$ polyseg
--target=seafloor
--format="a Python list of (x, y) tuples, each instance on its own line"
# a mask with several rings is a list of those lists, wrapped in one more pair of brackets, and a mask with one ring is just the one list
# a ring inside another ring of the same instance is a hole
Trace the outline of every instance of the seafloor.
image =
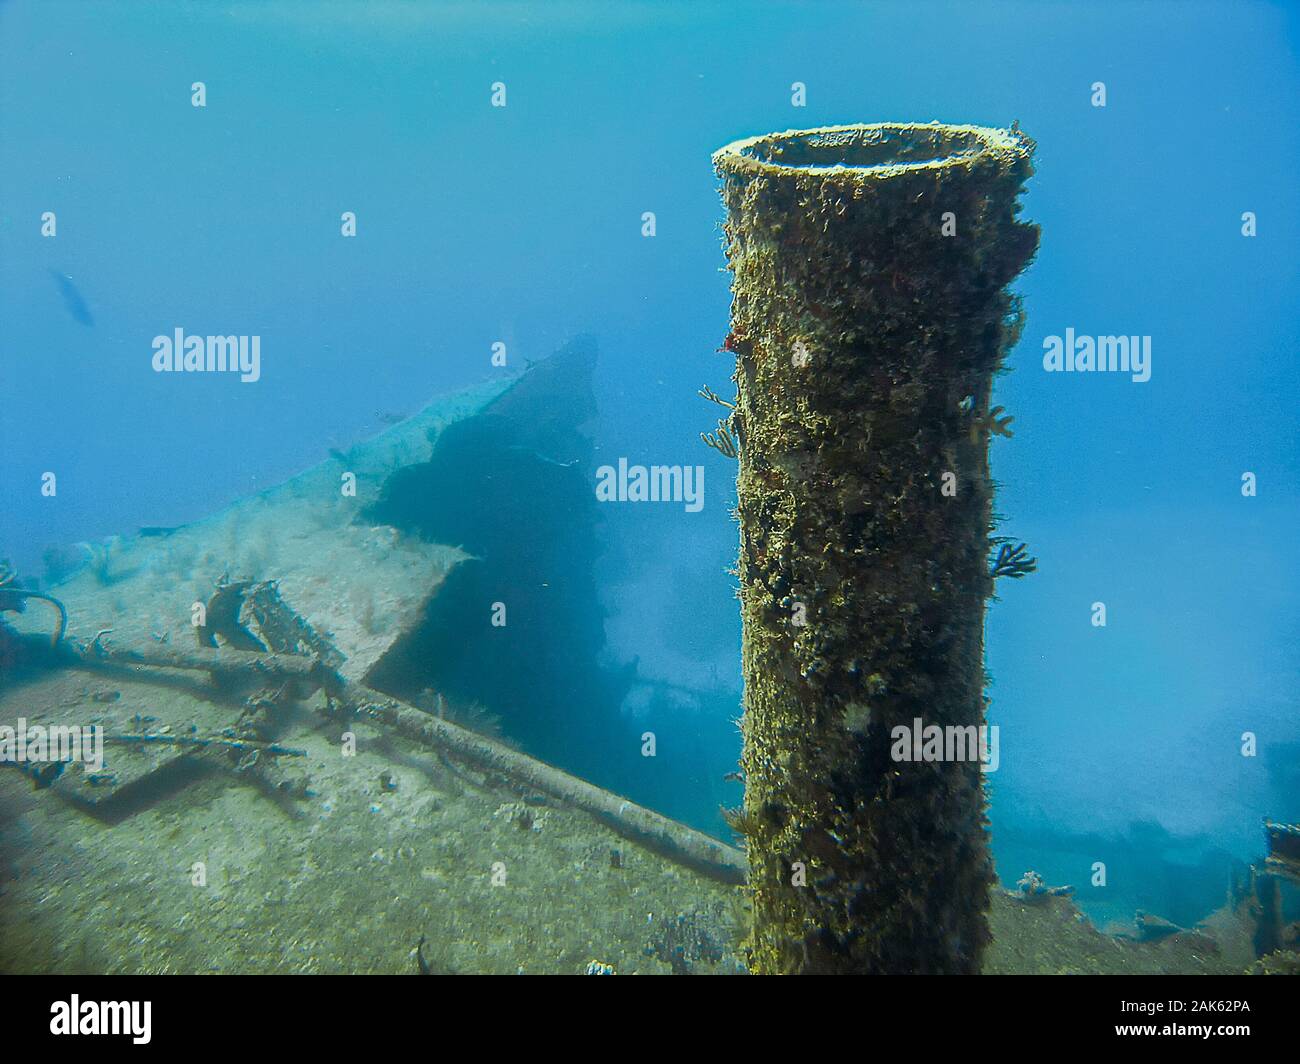
[[(306, 750), (314, 795), (287, 805), (220, 771), (112, 825), (104, 824), (13, 770), (0, 771), (0, 971), (83, 973), (187, 972), (418, 973), (417, 942), (431, 971), (471, 973), (582, 973), (594, 959), (621, 973), (731, 973), (745, 970), (737, 947), (745, 917), (739, 890), (699, 875), (620, 837), (585, 813), (522, 798), (471, 771), (359, 723), (357, 756), (343, 759), (335, 741), (303, 712), (282, 741)], [(985, 966), (989, 973), (1241, 972), (1253, 961), (1247, 925), (1221, 914), (1216, 928), (1143, 944), (1100, 934), (1066, 898), (1027, 902), (997, 893), (992, 914), (994, 941)], [(157, 693), (69, 670), (10, 694), (34, 702), (91, 706), (112, 688), (125, 703)], [(192, 885), (197, 862), (206, 865), (206, 886)]]
[[(11, 770), (0, 773), (0, 971), (24, 972), (417, 972), (416, 943), (425, 938), (424, 958), (433, 972), (582, 972), (592, 960), (613, 964), (618, 972), (734, 971), (738, 892), (692, 873), (617, 836), (589, 816), (521, 795), (364, 723), (350, 724), (358, 739), (355, 757), (343, 757), (329, 726), (302, 712), (281, 740), (306, 752), (312, 795), (285, 803), (226, 772), (217, 772), (109, 827)], [(64, 672), (10, 694), (34, 702), (90, 706), (111, 688), (117, 705), (145, 699), (157, 711), (157, 692), (117, 678), (109, 685), (83, 673)], [(206, 866), (206, 886), (192, 885), (193, 867)]]

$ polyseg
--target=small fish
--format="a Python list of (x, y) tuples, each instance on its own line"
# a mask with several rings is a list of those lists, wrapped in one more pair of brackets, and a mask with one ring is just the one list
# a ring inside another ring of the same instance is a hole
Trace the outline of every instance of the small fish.
[(83, 297), (72, 281), (70, 277), (53, 269), (49, 270), (59, 287), (67, 310), (79, 323), (91, 327), (95, 324), (94, 319)]
[(139, 530), (139, 535), (144, 538), (154, 538), (167, 537), (178, 531), (182, 526), (142, 526)]
[(426, 941), (426, 937), (421, 935), (417, 947), (416, 954), (419, 972), (422, 975), (428, 975), (432, 974), (431, 969), (423, 954), (423, 947)]
[(399, 413), (391, 412), (385, 413), (377, 412), (375, 415), (378, 421), (387, 425), (397, 425), (407, 420), (407, 415)]

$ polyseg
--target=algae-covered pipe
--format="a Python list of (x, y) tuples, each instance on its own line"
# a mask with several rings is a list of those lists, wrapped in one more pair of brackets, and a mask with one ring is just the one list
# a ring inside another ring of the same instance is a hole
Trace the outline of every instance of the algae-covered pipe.
[(735, 142), (714, 155), (727, 210), (726, 251), (733, 275), (731, 331), (724, 346), (737, 357), (738, 401), (730, 425), (739, 444), (738, 504), (743, 631), (745, 803), (734, 825), (746, 835), (754, 925), (749, 945), (753, 972), (976, 972), (981, 965), (991, 881), (979, 755), (950, 744), (936, 761), (921, 743), (935, 724), (949, 740), (972, 740), (983, 721), (983, 611), (991, 586), (988, 563), (992, 492), (987, 461), (989, 431), (1006, 429), (988, 410), (993, 373), (1020, 332), (1019, 304), (1006, 289), (1037, 249), (1038, 229), (1018, 220), (1018, 196), (1031, 170), (1032, 141), (1019, 132), (965, 126), (885, 124), (787, 132)]

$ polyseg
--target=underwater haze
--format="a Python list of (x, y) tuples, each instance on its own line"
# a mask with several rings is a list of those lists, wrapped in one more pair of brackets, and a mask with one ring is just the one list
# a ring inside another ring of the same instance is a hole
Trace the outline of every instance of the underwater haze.
[[(433, 410), (418, 471), (362, 486), (356, 514), (479, 561), (440, 556), (447, 593), (359, 626), (354, 656), (409, 625), (366, 682), (435, 714), (447, 703), (512, 747), (718, 838), (734, 839), (720, 810), (740, 804), (741, 623), (737, 602), (736, 462), (700, 440), (724, 412), (697, 393), (734, 396), (722, 203), (711, 153), (742, 136), (849, 123), (941, 121), (1022, 130), (1037, 143), (1022, 216), (1042, 228), (1037, 257), (1014, 282), (1027, 322), (991, 397), (1015, 422), (989, 448), (1000, 535), (1029, 546), (1037, 571), (999, 583), (986, 615), (988, 721), (1000, 729), (999, 765), (985, 775), (993, 855), (1006, 888), (1029, 869), (1065, 885), (1096, 924), (1128, 924), (1141, 908), (1188, 928), (1222, 903), (1234, 874), (1263, 852), (1262, 820), (1300, 820), (1300, 432), (1300, 260), (1300, 9), (1271, 3), (314, 3), (47, 3), (0, 3), (0, 554), (27, 583), (63, 598), (82, 641), (103, 627), (72, 594), (88, 571), (147, 529), (172, 550), (182, 629), (201, 574), (279, 578), (246, 564), (249, 532), (230, 533), (231, 555), (183, 566), (170, 530), (189, 528), (339, 455), (330, 490), (374, 437), (401, 429), (436, 399), (482, 387), (473, 403)], [(700, 470), (698, 503), (603, 500), (600, 470), (624, 464)], [(158, 343), (177, 333), (258, 338), (241, 373), (157, 371)], [(1150, 361), (1125, 373), (1047, 369), (1054, 342), (1128, 336)], [(461, 636), (463, 614), (515, 595), (529, 624), (508, 644)], [(93, 593), (162, 630), (115, 573)], [(555, 356), (557, 369), (530, 393), (495, 392)], [(35, 600), (14, 622), (36, 632), (46, 620)], [(438, 435), (473, 406), (488, 422)], [(498, 816), (536, 828), (531, 812)]]

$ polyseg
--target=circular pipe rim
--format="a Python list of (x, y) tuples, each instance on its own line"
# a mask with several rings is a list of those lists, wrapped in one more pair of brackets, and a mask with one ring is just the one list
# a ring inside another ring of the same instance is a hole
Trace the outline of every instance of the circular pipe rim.
[[(827, 126), (765, 134), (734, 141), (715, 152), (712, 159), (718, 172), (750, 176), (845, 175), (876, 179), (912, 173), (1027, 158), (1033, 148), (1021, 131), (969, 125), (933, 123), (882, 123)], [(937, 138), (951, 142), (952, 147), (936, 156), (933, 151), (923, 151), (925, 144)], [(821, 154), (829, 160), (823, 163), (805, 161), (803, 157)], [(891, 154), (914, 154), (915, 158), (887, 158)], [(865, 157), (861, 163), (850, 161), (855, 153)], [(886, 157), (876, 161), (867, 161), (873, 154)], [(784, 155), (791, 155), (799, 161), (785, 161)], [(828, 161), (839, 155), (841, 161)]]

